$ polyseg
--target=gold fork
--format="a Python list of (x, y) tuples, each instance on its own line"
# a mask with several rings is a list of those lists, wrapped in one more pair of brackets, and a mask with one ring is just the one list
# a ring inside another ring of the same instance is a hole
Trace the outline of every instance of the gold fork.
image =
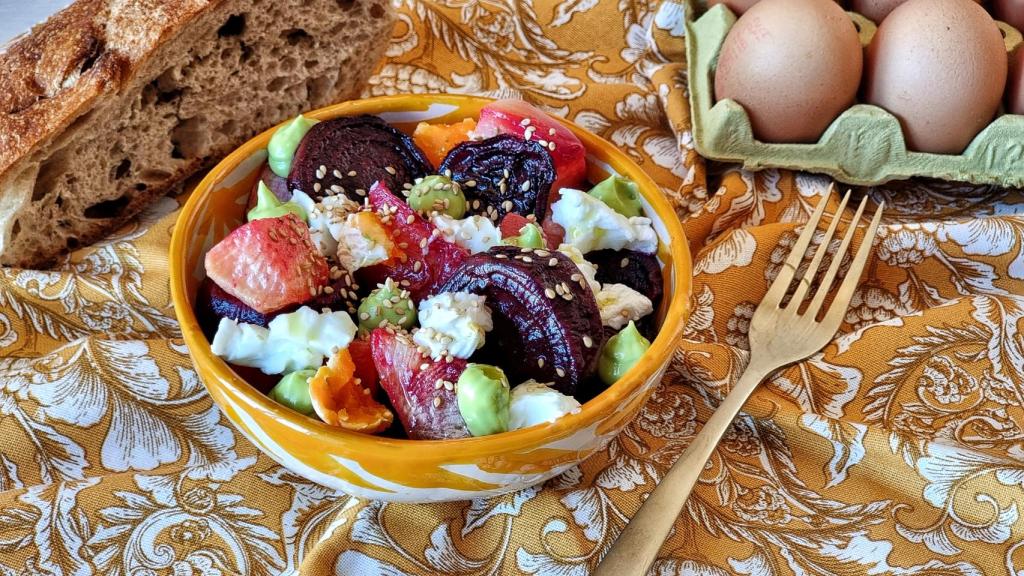
[(644, 576), (655, 559), (713, 451), (760, 381), (778, 368), (806, 358), (820, 350), (832, 339), (841, 323), (866, 263), (885, 203), (878, 206), (849, 268), (831, 303), (819, 322), (817, 317), (830, 290), (862, 216), (867, 198), (862, 200), (818, 288), (804, 312), (800, 309), (822, 262), (850, 196), (847, 190), (805, 273), (799, 281), (790, 300), (783, 307), (783, 300), (806, 252), (824, 212), (827, 198), (820, 202), (798, 238), (782, 268), (753, 315), (749, 330), (750, 360), (745, 372), (692, 442), (672, 466), (648, 497), (601, 561), (593, 576)]

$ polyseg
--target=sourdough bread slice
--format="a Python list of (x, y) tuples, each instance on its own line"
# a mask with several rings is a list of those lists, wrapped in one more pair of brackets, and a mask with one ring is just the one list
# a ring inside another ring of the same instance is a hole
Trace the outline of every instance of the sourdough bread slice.
[(260, 131), (299, 112), (356, 96), (386, 48), (393, 20), (388, 0), (79, 0), (7, 47), (0, 57), (0, 265), (30, 267), (49, 265), (63, 252), (94, 241), (118, 227), (181, 180), (209, 164)]

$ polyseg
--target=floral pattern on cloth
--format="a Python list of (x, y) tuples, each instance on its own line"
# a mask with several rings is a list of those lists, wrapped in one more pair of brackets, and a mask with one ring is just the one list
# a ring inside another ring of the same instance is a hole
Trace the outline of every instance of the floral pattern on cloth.
[[(672, 1), (556, 1), (398, 0), (399, 20), (384, 62), (365, 94), (448, 92), (523, 96), (600, 134), (624, 150), (659, 182), (683, 219), (695, 256), (693, 314), (664, 382), (636, 420), (601, 453), (542, 486), (484, 501), (415, 506), (361, 501), (306, 481), (261, 455), (227, 423), (197, 380), (169, 304), (166, 254), (180, 199), (163, 199), (120, 233), (66, 258), (57, 271), (0, 270), (0, 574), (211, 575), (341, 574), (586, 575), (746, 366), (750, 317), (829, 182), (821, 177), (773, 170), (751, 173), (704, 161), (695, 152), (689, 125), (684, 48), (686, 4)], [(854, 192), (889, 206), (873, 258), (838, 336), (821, 354), (777, 372), (761, 386), (708, 464), (651, 573), (659, 575), (908, 574), (946, 575), (1019, 574), (1024, 568), (1020, 503), (1024, 501), (1024, 197), (1017, 191), (913, 180)]]

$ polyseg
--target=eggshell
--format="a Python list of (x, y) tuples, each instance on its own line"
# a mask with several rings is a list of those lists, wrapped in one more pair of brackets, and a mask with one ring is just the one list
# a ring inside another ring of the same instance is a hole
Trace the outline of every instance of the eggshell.
[(1011, 60), (1009, 79), (1008, 83), (1007, 106), (1008, 113), (1024, 115), (1024, 47), (1017, 50)]
[(863, 53), (855, 27), (847, 14), (833, 0), (761, 0), (738, 19), (723, 43), (715, 74), (715, 95), (717, 100), (731, 99), (743, 106), (751, 120), (755, 138), (767, 142), (816, 142), (831, 122), (854, 101), (863, 68)]
[(892, 12), (880, 25), (868, 50), (865, 84), (865, 101), (879, 106), (896, 116), (900, 121), (908, 148), (916, 151), (958, 155), (994, 117), (1004, 92), (1008, 68), (1006, 51), (1000, 31), (984, 9), (970, 0), (908, 0)]
[(993, 0), (991, 4), (993, 16), (997, 19), (1006, 22), (1020, 31), (1024, 33), (1024, 0)]
[[(885, 17), (897, 7), (907, 1), (905, 0), (851, 0), (850, 5), (851, 10), (864, 16), (877, 24), (883, 21)], [(997, 3), (1001, 1), (1008, 3), (1017, 3), (1024, 7), (1024, 0), (996, 0)], [(981, 0), (974, 0), (980, 2)]]

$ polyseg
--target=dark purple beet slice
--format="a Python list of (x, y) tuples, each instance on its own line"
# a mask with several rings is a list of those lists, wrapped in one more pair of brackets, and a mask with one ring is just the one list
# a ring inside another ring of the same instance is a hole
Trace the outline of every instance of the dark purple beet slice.
[(288, 179), (289, 188), (301, 190), (318, 200), (327, 195), (338, 193), (343, 189), (346, 196), (361, 203), (374, 182), (381, 181), (391, 190), (401, 190), (405, 184), (432, 173), (433, 169), (428, 160), (408, 136), (392, 127), (376, 116), (364, 115), (330, 120), (315, 124), (305, 136), (297, 149)]
[[(614, 283), (623, 284), (650, 298), (656, 311), (659, 306), (665, 290), (662, 272), (655, 255), (628, 250), (601, 250), (587, 253), (586, 259), (597, 266), (596, 279), (602, 283)], [(644, 337), (653, 340), (657, 333), (654, 314), (645, 317), (636, 323), (638, 329)]]
[(262, 314), (242, 302), (222, 289), (209, 278), (205, 278), (200, 285), (197, 295), (196, 304), (196, 311), (200, 325), (208, 338), (212, 339), (222, 318), (227, 318), (264, 327), (268, 325), (273, 315)]
[[(359, 288), (350, 272), (341, 267), (332, 267), (328, 286), (318, 296), (303, 304), (321, 312), (323, 308), (328, 308), (334, 311), (345, 311), (352, 315), (356, 313), (360, 300), (358, 292)], [(292, 310), (298, 308), (293, 306)]]
[(605, 339), (596, 299), (575, 264), (562, 253), (543, 250), (531, 250), (508, 246), (496, 246), (488, 251), (470, 256), (442, 288), (441, 292), (467, 291), (485, 296), (492, 313), (494, 328), (488, 335), (484, 355), (497, 359), (512, 381), (519, 382), (532, 377), (541, 383), (553, 383), (553, 387), (565, 394), (574, 394), (579, 384), (595, 371), (600, 349)]
[(509, 211), (525, 216), (533, 214), (542, 222), (546, 213), (550, 188), (556, 177), (554, 166), (549, 151), (535, 141), (527, 141), (509, 134), (502, 134), (480, 141), (462, 143), (449, 152), (439, 169), (443, 174), (450, 169), (452, 178), (461, 184), (469, 205), (469, 213), (488, 216), (497, 223)]

